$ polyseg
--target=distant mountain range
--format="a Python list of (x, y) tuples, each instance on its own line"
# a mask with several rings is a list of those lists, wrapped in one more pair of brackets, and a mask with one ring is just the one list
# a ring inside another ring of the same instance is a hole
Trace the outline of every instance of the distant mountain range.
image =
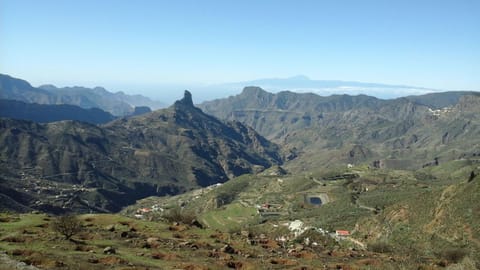
[(38, 87), (33, 87), (26, 81), (8, 76), (0, 73), (0, 98), (20, 101), (28, 103), (34, 103), (50, 105), (57, 105), (62, 104), (75, 105), (85, 109), (98, 108), (108, 112), (115, 116), (124, 116), (132, 114), (137, 106), (147, 106), (155, 110), (166, 106), (164, 104), (140, 95), (127, 95), (122, 92), (112, 93), (101, 87), (97, 87), (92, 89), (81, 87), (74, 87), (58, 88), (52, 85), (45, 85)]
[(171, 107), (131, 118), (122, 118), (101, 126), (73, 121), (63, 121), (46, 124), (38, 124), (27, 121), (0, 118), (0, 197), (9, 199), (9, 205), (22, 205), (23, 209), (39, 209), (52, 212), (61, 212), (66, 208), (77, 212), (99, 211), (116, 211), (138, 199), (153, 195), (177, 194), (191, 189), (223, 182), (235, 176), (260, 171), (274, 164), (282, 163), (282, 152), (279, 147), (260, 136), (252, 129), (238, 122), (223, 122), (204, 113), (193, 105), (190, 93), (186, 91), (184, 99), (178, 101)]
[(206, 101), (238, 94), (244, 87), (253, 86), (259, 87), (273, 93), (281, 92), (286, 90), (297, 93), (313, 93), (324, 96), (343, 94), (355, 95), (364, 94), (384, 99), (396, 98), (411, 95), (419, 95), (429, 93), (441, 92), (442, 90), (414, 86), (402, 85), (395, 85), (375, 83), (348, 81), (334, 80), (314, 80), (302, 75), (286, 78), (269, 78), (237, 82), (230, 82), (219, 84), (215, 84), (204, 86), (193, 86), (191, 89), (197, 92), (203, 92), (200, 101)]
[(272, 78), (260, 79), (249, 81), (233, 83), (229, 83), (231, 86), (248, 84), (254, 86), (258, 86), (269, 89), (276, 90), (315, 90), (328, 89), (337, 89), (344, 88), (348, 92), (349, 89), (361, 88), (366, 89), (374, 88), (391, 89), (412, 89), (432, 91), (434, 89), (402, 85), (394, 85), (375, 83), (369, 83), (352, 81), (330, 80), (313, 80), (303, 75), (293, 76), (295, 77), (283, 78)]

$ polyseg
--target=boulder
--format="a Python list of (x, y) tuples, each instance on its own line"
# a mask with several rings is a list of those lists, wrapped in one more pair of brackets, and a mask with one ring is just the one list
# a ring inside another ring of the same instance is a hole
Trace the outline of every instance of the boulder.
[(113, 225), (109, 225), (105, 227), (106, 230), (112, 232), (116, 231), (115, 230), (115, 225), (111, 224)]
[(228, 244), (226, 245), (219, 250), (224, 253), (233, 254), (235, 253), (235, 249), (229, 245)]
[(116, 254), (116, 249), (110, 246), (109, 246), (105, 248), (104, 247), (103, 253), (106, 254)]

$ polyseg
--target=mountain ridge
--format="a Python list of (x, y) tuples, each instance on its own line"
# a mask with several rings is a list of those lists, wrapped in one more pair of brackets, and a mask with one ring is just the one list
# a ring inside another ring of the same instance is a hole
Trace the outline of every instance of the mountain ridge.
[(165, 107), (163, 104), (140, 95), (127, 95), (122, 92), (112, 93), (101, 87), (96, 87), (92, 89), (84, 87), (72, 87), (58, 88), (52, 85), (44, 85), (40, 87), (34, 87), (25, 80), (18, 79), (8, 75), (0, 74), (0, 98), (5, 99), (9, 99), (21, 101), (28, 103), (49, 104), (51, 105), (66, 104), (79, 106), (85, 109), (95, 108), (99, 108), (116, 116), (124, 116), (132, 114), (135, 106), (148, 106), (154, 109)]
[[(431, 94), (427, 96), (406, 97), (386, 100), (364, 95), (353, 96), (347, 95), (337, 95), (325, 97), (314, 94), (295, 93), (286, 91), (273, 94), (258, 87), (245, 87), (241, 94), (224, 99), (218, 99), (198, 105), (205, 111), (221, 119), (236, 120), (251, 126), (265, 137), (288, 148), (295, 149), (304, 154), (290, 164), (297, 163), (296, 167), (309, 167), (330, 166), (355, 162), (372, 162), (378, 159), (410, 160), (402, 164), (427, 164), (436, 157), (447, 159), (456, 158), (453, 149), (459, 146), (458, 151), (470, 152), (467, 141), (475, 144), (478, 130), (473, 123), (478, 123), (480, 119), (471, 113), (478, 112), (477, 101), (479, 96), (474, 92), (451, 92)], [(368, 155), (361, 159), (349, 155), (356, 146), (361, 146)], [(449, 106), (445, 108), (429, 107), (418, 101), (427, 101), (431, 104), (440, 104)]]
[(242, 89), (248, 86), (257, 86), (274, 93), (285, 91), (290, 91), (298, 93), (314, 93), (318, 95), (326, 96), (340, 94), (359, 95), (364, 94), (376, 97), (382, 99), (390, 99), (405, 96), (439, 92), (444, 90), (423, 87), (397, 84), (377, 83), (342, 80), (315, 80), (303, 75), (292, 76), (294, 77), (280, 78), (264, 78), (235, 82), (228, 82), (208, 85), (200, 87), (190, 87), (196, 91), (201, 91), (205, 93), (201, 100), (203, 102), (217, 99), (222, 96), (227, 97), (231, 95), (236, 95), (240, 93)]

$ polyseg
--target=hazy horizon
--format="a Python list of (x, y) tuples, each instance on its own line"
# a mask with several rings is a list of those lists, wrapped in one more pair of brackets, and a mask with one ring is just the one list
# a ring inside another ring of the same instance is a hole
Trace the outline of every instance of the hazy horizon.
[(321, 96), (340, 95), (344, 94), (351, 95), (367, 95), (376, 97), (382, 99), (391, 99), (408, 96), (451, 91), (477, 91), (470, 89), (437, 89), (413, 86), (411, 85), (397, 85), (385, 84), (374, 82), (365, 82), (334, 80), (315, 80), (303, 75), (298, 75), (285, 78), (263, 78), (240, 82), (228, 82), (220, 84), (165, 84), (135, 86), (129, 87), (125, 84), (112, 84), (108, 86), (93, 83), (85, 85), (79, 84), (66, 84), (42, 83), (34, 84), (26, 78), (20, 78), (11, 74), (4, 74), (10, 76), (27, 81), (34, 87), (40, 87), (46, 85), (52, 85), (58, 88), (84, 87), (92, 89), (98, 87), (103, 88), (112, 93), (121, 92), (131, 95), (142, 95), (165, 104), (166, 106), (183, 97), (184, 90), (189, 90), (193, 95), (194, 102), (197, 104), (207, 101), (233, 96), (241, 93), (245, 87), (260, 87), (266, 91), (272, 93), (277, 93), (283, 91), (289, 91), (299, 93), (313, 93)]

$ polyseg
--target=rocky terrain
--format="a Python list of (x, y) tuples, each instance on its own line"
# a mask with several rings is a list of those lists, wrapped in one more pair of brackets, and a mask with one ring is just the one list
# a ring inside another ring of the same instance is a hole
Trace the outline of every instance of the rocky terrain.
[(383, 166), (402, 169), (416, 169), (432, 163), (435, 159), (441, 162), (477, 154), (479, 142), (479, 109), (477, 105), (480, 99), (478, 93), (468, 92), (431, 94), (424, 96), (402, 98), (391, 100), (383, 100), (363, 95), (356, 96), (340, 95), (324, 97), (313, 94), (300, 94), (286, 91), (275, 94), (269, 93), (257, 87), (246, 87), (240, 95), (203, 103), (199, 106), (205, 111), (222, 119), (235, 120), (251, 126), (261, 134), (272, 141), (301, 153), (290, 165), (299, 169), (310, 169), (350, 164), (369, 163), (376, 161)]
[[(371, 251), (362, 256), (378, 261), (380, 254), (387, 255), (389, 260), (369, 265), (370, 269), (455, 269), (477, 269), (480, 262), (477, 258), (480, 251), (479, 232), (480, 217), (477, 205), (480, 183), (478, 179), (480, 169), (478, 160), (466, 159), (446, 162), (437, 166), (426, 167), (415, 171), (381, 169), (358, 166), (331, 171), (307, 172), (303, 174), (279, 174), (278, 170), (270, 169), (260, 174), (239, 177), (220, 185), (210, 187), (171, 197), (152, 197), (141, 200), (135, 205), (126, 208), (122, 214), (144, 220), (160, 220), (181, 205), (184, 213), (195, 213), (197, 220), (209, 228), (226, 232), (246, 230), (264, 234), (277, 241), (278, 246), (289, 246), (300, 242), (307, 250), (318, 239), (328, 240), (338, 244), (338, 250)], [(344, 269), (369, 269), (368, 267), (359, 265), (351, 257), (346, 260), (348, 265), (343, 265)], [(322, 257), (320, 250), (312, 252), (328, 262), (328, 258)], [(345, 232), (345, 236), (338, 233)]]
[[(276, 167), (255, 175), (244, 175), (227, 182), (169, 197), (152, 197), (144, 199), (126, 209), (120, 214), (89, 214), (76, 216), (82, 228), (68, 241), (53, 227), (56, 217), (38, 213), (28, 214), (0, 214), (0, 248), (5, 251), (9, 263), (25, 262), (41, 269), (347, 269), (477, 269), (480, 264), (479, 224), (480, 218), (477, 204), (480, 186), (478, 161), (459, 160), (413, 172), (355, 167), (341, 171), (317, 174), (293, 175)], [(307, 198), (321, 198), (321, 206)], [(339, 172), (345, 177), (332, 177)], [(355, 173), (354, 178), (344, 176)]]
[[(5, 234), (0, 245), (12, 258), (43, 269), (220, 269), (351, 269), (370, 266), (385, 267), (391, 266), (393, 260), (401, 260), (403, 256), (398, 256), (347, 248), (342, 243), (321, 235), (309, 234), (315, 245), (307, 245), (302, 241), (288, 246), (277, 240), (271, 234), (252, 231), (222, 232), (183, 223), (150, 222), (118, 216), (97, 214), (79, 216), (83, 230), (74, 236), (71, 241), (65, 240), (51, 228), (52, 217), (41, 215), (3, 215), (0, 231)], [(7, 229), (2, 226), (7, 222), (12, 225)], [(24, 269), (37, 269), (33, 267)]]
[(103, 126), (99, 126), (73, 121), (64, 121), (45, 124), (36, 124), (32, 122), (8, 119), (1, 119), (0, 152), (2, 167), (1, 182), (2, 196), (8, 198), (9, 204), (17, 208), (22, 206), (47, 211), (116, 211), (140, 198), (152, 195), (175, 194), (203, 186), (224, 182), (235, 176), (262, 170), (274, 164), (281, 163), (283, 158), (279, 147), (264, 139), (253, 130), (237, 122), (225, 123), (204, 113), (193, 105), (190, 93), (186, 92), (184, 98), (169, 108), (135, 117), (116, 120)]

